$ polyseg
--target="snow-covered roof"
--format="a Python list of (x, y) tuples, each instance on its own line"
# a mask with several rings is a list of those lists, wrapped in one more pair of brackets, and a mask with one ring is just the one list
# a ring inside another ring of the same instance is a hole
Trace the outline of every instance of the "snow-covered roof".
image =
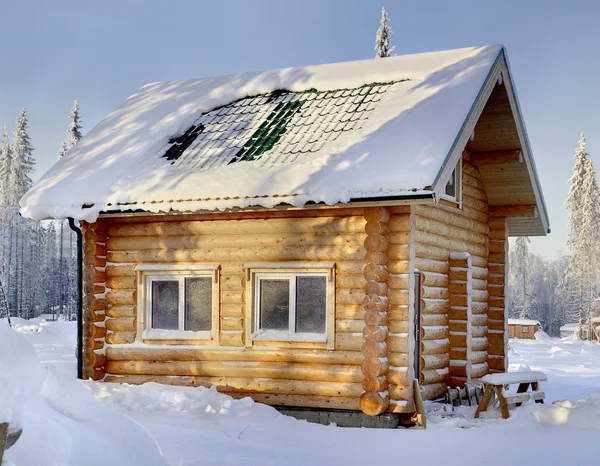
[[(560, 327), (560, 331), (566, 331), (564, 332), (571, 331), (577, 331), (579, 327), (579, 323), (569, 323)], [(582, 328), (586, 330), (590, 328), (588, 324), (582, 324)]]
[(539, 321), (530, 319), (515, 319), (509, 318), (508, 321), (508, 325), (520, 325), (531, 326), (540, 325)]
[(47, 172), (21, 200), (21, 214), (33, 218), (66, 218), (93, 221), (101, 211), (139, 209), (153, 212), (210, 210), (254, 206), (272, 207), (282, 203), (301, 206), (310, 201), (334, 204), (355, 199), (422, 195), (431, 195), (431, 187), (435, 190), (459, 134), (492, 69), (503, 52), (502, 46), (485, 46), (446, 51), (225, 76), (195, 80), (147, 84), (101, 122)]

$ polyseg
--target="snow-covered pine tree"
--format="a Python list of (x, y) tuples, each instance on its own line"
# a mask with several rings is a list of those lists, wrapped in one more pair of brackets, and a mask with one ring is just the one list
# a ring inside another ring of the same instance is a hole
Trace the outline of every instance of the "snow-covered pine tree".
[(515, 289), (520, 293), (520, 306), (519, 319), (527, 319), (527, 313), (529, 285), (529, 263), (530, 261), (528, 243), (531, 241), (526, 237), (518, 237), (515, 244), (513, 259), (515, 259), (517, 281)]
[(17, 118), (16, 126), (13, 141), (12, 149), (14, 169), (13, 176), (15, 177), (14, 184), (16, 191), (12, 200), (12, 205), (17, 205), (20, 199), (32, 185), (32, 181), (31, 176), (34, 170), (35, 161), (32, 155), (33, 149), (28, 133), (28, 122), (26, 109), (23, 107)]
[(389, 18), (386, 11), (384, 7), (382, 7), (381, 12), (381, 16), (380, 25), (377, 31), (376, 36), (376, 43), (375, 47), (376, 53), (376, 58), (380, 58), (389, 57), (393, 51), (395, 47), (393, 46), (390, 47), (390, 42), (391, 36), (393, 32), (391, 28), (388, 24)]
[(63, 140), (59, 149), (58, 154), (58, 159), (60, 159), (65, 155), (69, 148), (68, 149), (68, 144), (66, 140)]
[(13, 166), (12, 159), (12, 153), (10, 145), (10, 141), (7, 127), (5, 124), (3, 130), (2, 145), (0, 152), (0, 206), (10, 205), (10, 198), (9, 194), (10, 190), (9, 185), (11, 180), (11, 176), (10, 174)]
[(70, 116), (68, 133), (70, 138), (69, 140), (71, 147), (75, 145), (82, 137), (81, 130), (81, 117), (79, 111), (79, 105), (77, 100), (75, 100)]
[(567, 244), (572, 253), (567, 270), (568, 279), (575, 281), (578, 285), (578, 322), (580, 329), (591, 309), (591, 301), (595, 296), (595, 292), (592, 287), (596, 280), (595, 274), (599, 255), (599, 249), (600, 233), (598, 229), (600, 217), (600, 202), (594, 165), (587, 152), (585, 136), (582, 132), (575, 155), (574, 175), (569, 179), (571, 185), (566, 203), (566, 207), (570, 210), (569, 223), (569, 230)]

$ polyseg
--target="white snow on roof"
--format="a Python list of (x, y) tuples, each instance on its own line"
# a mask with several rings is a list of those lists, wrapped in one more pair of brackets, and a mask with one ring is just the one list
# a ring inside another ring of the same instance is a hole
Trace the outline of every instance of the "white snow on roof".
[(535, 320), (527, 319), (508, 319), (508, 324), (511, 325), (529, 325), (531, 326), (540, 325), (539, 321)]
[[(569, 323), (560, 327), (560, 331), (577, 331), (579, 327), (579, 323)], [(582, 324), (582, 328), (585, 329), (589, 329), (589, 325), (587, 324)]]
[[(126, 207), (156, 212), (210, 210), (256, 205), (272, 207), (283, 202), (300, 207), (309, 201), (333, 204), (356, 198), (405, 195), (419, 193), (432, 184), (452, 146), (489, 72), (501, 51), (502, 46), (486, 46), (412, 55), (233, 75), (195, 80), (148, 84), (143, 87), (95, 127), (42, 177), (21, 200), (21, 214), (31, 218), (66, 218), (93, 221), (101, 211), (118, 209), (120, 204), (135, 204)], [(400, 81), (388, 90), (361, 130), (349, 132), (316, 152), (289, 163), (243, 162), (201, 170), (177, 168), (163, 157), (170, 138), (184, 133), (202, 113), (244, 97), (284, 89), (297, 92), (313, 89), (321, 91), (358, 87), (367, 83)]]

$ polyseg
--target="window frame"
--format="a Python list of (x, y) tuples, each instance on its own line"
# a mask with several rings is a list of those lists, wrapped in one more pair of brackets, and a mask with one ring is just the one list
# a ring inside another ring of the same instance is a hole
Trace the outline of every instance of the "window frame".
[(523, 325), (522, 328), (522, 333), (530, 333), (529, 330), (529, 325)]
[[(197, 343), (218, 344), (219, 326), (220, 268), (220, 264), (140, 264), (134, 268), (137, 273), (138, 295), (137, 305), (138, 325), (136, 339), (143, 342), (162, 342), (171, 340)], [(204, 276), (211, 277), (211, 330), (196, 331), (190, 330), (185, 330), (185, 278)], [(152, 329), (152, 285), (153, 281), (177, 281), (179, 285), (178, 314), (178, 329)]]
[[(278, 264), (258, 263), (245, 264), (246, 274), (246, 306), (245, 341), (247, 347), (251, 347), (255, 344), (259, 345), (266, 342), (284, 342), (295, 347), (311, 347), (315, 344), (322, 344), (329, 350), (333, 350), (335, 343), (335, 263), (313, 263), (299, 262), (297, 263), (282, 263)], [(316, 276), (325, 277), (326, 281), (325, 320), (325, 333), (292, 332), (288, 329), (295, 323), (297, 313), (295, 292), (296, 288), (296, 280), (297, 276)], [(289, 326), (287, 331), (281, 330), (264, 330), (259, 328), (260, 322), (260, 281), (266, 279), (285, 279), (290, 281), (289, 291), (290, 295)]]
[(444, 190), (440, 197), (445, 200), (458, 204), (458, 208), (462, 208), (462, 155), (458, 160), (455, 167), (450, 176), (455, 173), (455, 195), (453, 196), (446, 194), (445, 190), (449, 180), (449, 178), (444, 186)]

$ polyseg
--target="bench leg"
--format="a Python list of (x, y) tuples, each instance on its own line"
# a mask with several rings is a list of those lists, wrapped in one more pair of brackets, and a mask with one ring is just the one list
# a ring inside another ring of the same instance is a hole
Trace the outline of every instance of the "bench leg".
[(493, 392), (492, 386), (488, 385), (487, 385), (483, 396), (481, 402), (480, 402), (474, 417), (479, 418), (481, 412), (483, 412), (487, 410), (489, 402), (490, 402)]
[(509, 411), (507, 402), (504, 396), (502, 387), (497, 387), (496, 390), (497, 395), (499, 400), (503, 419), (508, 419), (510, 415), (509, 416)]
[[(533, 382), (535, 383), (531, 383), (532, 390), (533, 392), (537, 392), (539, 389), (539, 383), (537, 382)], [(535, 400), (535, 403), (544, 404), (544, 399), (538, 399), (540, 400)]]
[[(529, 387), (529, 383), (521, 383), (518, 388), (517, 391), (517, 393), (525, 393), (527, 392)], [(519, 407), (523, 404), (521, 403), (516, 403), (516, 406)]]
[(3, 456), (6, 444), (6, 441), (8, 433), (8, 424), (6, 423), (0, 423), (0, 464), (2, 464)]

